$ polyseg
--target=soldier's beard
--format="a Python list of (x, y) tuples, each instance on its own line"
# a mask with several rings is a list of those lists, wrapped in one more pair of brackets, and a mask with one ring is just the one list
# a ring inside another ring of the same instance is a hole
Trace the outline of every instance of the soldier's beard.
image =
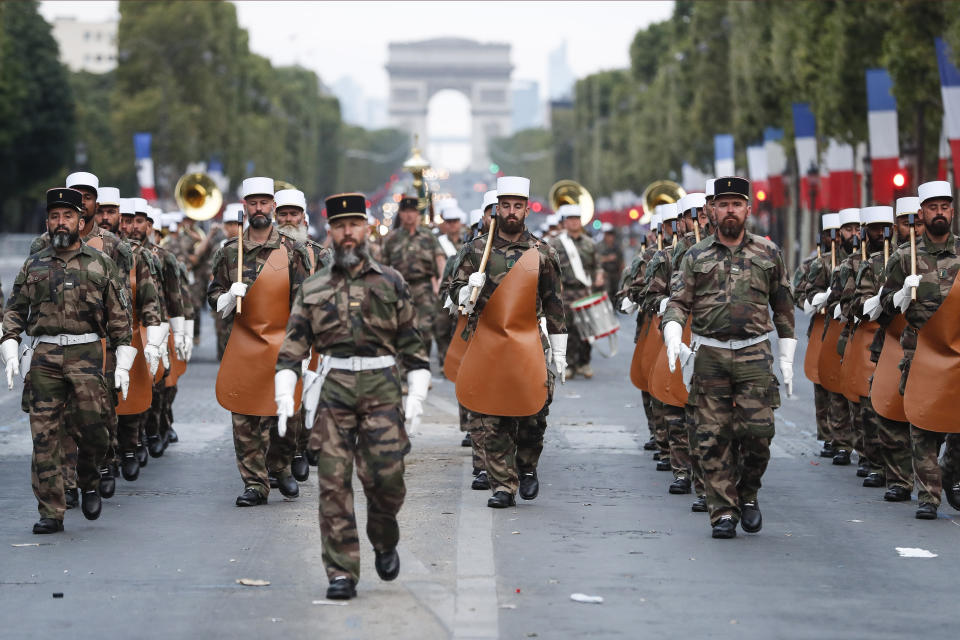
[(950, 223), (946, 217), (938, 215), (931, 221), (927, 225), (932, 235), (937, 236), (941, 236), (947, 234), (950, 229)]
[(365, 243), (361, 242), (353, 246), (345, 248), (340, 244), (334, 245), (334, 263), (337, 267), (345, 270), (349, 270), (358, 265), (364, 260), (369, 257)]
[(64, 249), (73, 245), (79, 240), (79, 231), (70, 231), (65, 227), (61, 226), (56, 228), (51, 236), (51, 240), (52, 246), (56, 249)]
[(852, 236), (849, 240), (846, 239), (842, 240), (841, 244), (843, 248), (847, 253), (853, 252), (854, 244)]
[(128, 232), (127, 237), (131, 240), (137, 242), (143, 242), (145, 238), (145, 233), (132, 229)]
[(301, 242), (306, 242), (308, 235), (306, 227), (299, 225), (286, 224), (278, 226), (278, 230), (284, 233), (284, 234)]
[(498, 215), (497, 218), (499, 228), (509, 234), (514, 234), (522, 232), (525, 227), (524, 221), (512, 216), (505, 218)]
[(736, 239), (741, 233), (744, 227), (744, 223), (733, 217), (725, 217), (720, 228), (721, 234), (730, 239)]
[(256, 229), (264, 229), (268, 227), (271, 223), (269, 217), (262, 213), (255, 213), (250, 219), (250, 226)]

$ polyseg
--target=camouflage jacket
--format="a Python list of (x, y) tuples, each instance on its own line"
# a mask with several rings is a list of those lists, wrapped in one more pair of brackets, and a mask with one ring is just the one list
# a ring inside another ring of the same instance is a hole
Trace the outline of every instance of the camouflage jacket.
[(676, 246), (672, 249), (671, 256), (672, 264), (679, 265), (684, 255), (688, 249), (696, 244), (696, 236), (692, 231), (683, 235), (683, 237), (678, 239)]
[(107, 338), (111, 348), (130, 344), (132, 331), (129, 298), (121, 284), (116, 265), (100, 251), (81, 243), (79, 251), (57, 252), (51, 247), (44, 248), (28, 257), (17, 276), (4, 314), (2, 340), (13, 338), (19, 340), (20, 333), (24, 331), (30, 336), (93, 333)]
[[(712, 235), (689, 249), (678, 268), (679, 277), (672, 281), (670, 298), (662, 323), (675, 321), (683, 326), (689, 314), (693, 333), (720, 340), (743, 339), (763, 335), (775, 328), (780, 338), (794, 338), (794, 322), (793, 301), (780, 248), (763, 237), (746, 232), (742, 243), (732, 250)], [(768, 306), (774, 311), (772, 323)]]
[(856, 277), (863, 261), (860, 250), (855, 250), (848, 255), (838, 266), (831, 279), (830, 286), (831, 292), (827, 302), (827, 308), (831, 310), (839, 303), (842, 316), (849, 320), (853, 320), (852, 309), (853, 301), (856, 290)]
[[(959, 238), (951, 234), (945, 243), (937, 245), (930, 242), (926, 233), (916, 240), (916, 272), (920, 277), (920, 283), (916, 290), (916, 300), (911, 302), (904, 313), (907, 325), (901, 336), (901, 343), (907, 364), (912, 359), (916, 346), (917, 333), (936, 311), (949, 293), (960, 270), (960, 257), (957, 252)], [(893, 295), (902, 288), (905, 277), (911, 273), (910, 245), (906, 242), (895, 250), (884, 268), (884, 281), (880, 294), (884, 313), (891, 315), (900, 311), (893, 303)]]
[[(474, 312), (468, 321), (468, 329), (472, 331), (490, 296), (524, 252), (532, 247), (536, 247), (539, 253), (538, 295), (536, 301), (537, 318), (546, 318), (548, 335), (567, 333), (562, 302), (563, 290), (557, 253), (549, 244), (538, 240), (526, 229), (516, 242), (508, 241), (497, 233), (494, 238), (486, 270), (486, 281), (477, 299)], [(456, 269), (449, 290), (449, 295), (454, 302), (458, 301), (460, 289), (467, 285), (469, 275), (478, 271), (488, 235), (484, 234), (465, 244), (463, 257)]]
[[(855, 291), (851, 308), (854, 315), (863, 321), (863, 305), (867, 299), (879, 293), (883, 283), (884, 269), (883, 251), (878, 251), (869, 255), (867, 260), (861, 262), (855, 281)], [(872, 361), (877, 362), (883, 346), (885, 335), (885, 329), (893, 317), (882, 312), (876, 321), (882, 326), (874, 335), (870, 348)]]
[[(305, 246), (280, 233), (276, 228), (272, 226), (269, 237), (264, 243), (256, 243), (250, 240), (249, 228), (243, 232), (243, 269), (242, 282), (252, 286), (272, 251), (279, 248), (282, 241), (287, 250), (290, 288), (289, 299), (292, 307), (298, 289), (303, 281), (308, 277), (308, 268), (309, 260)], [(238, 254), (236, 237), (226, 241), (223, 247), (218, 250), (214, 258), (213, 277), (207, 290), (207, 298), (211, 309), (216, 309), (219, 296), (228, 291), (231, 285), (236, 281)]]
[[(812, 299), (816, 293), (826, 292), (830, 285), (833, 276), (833, 272), (831, 268), (831, 254), (827, 252), (822, 254), (820, 258), (812, 261), (808, 270), (804, 290), (805, 299), (812, 303)], [(837, 268), (848, 255), (844, 249), (837, 244)]]
[[(132, 249), (128, 243), (113, 233), (100, 227), (95, 221), (91, 220), (92, 229), (80, 239), (87, 244), (92, 237), (101, 237), (103, 244), (103, 252), (115, 263), (123, 285), (129, 290), (128, 276), (131, 266)], [(49, 232), (45, 232), (33, 240), (29, 250), (31, 254), (50, 246)]]
[(180, 270), (179, 263), (173, 253), (154, 243), (147, 241), (143, 246), (153, 254), (160, 268), (160, 282), (163, 295), (164, 310), (168, 319), (172, 317), (185, 317), (184, 302), (180, 282)]
[(655, 244), (651, 244), (647, 249), (637, 255), (631, 264), (628, 275), (625, 279), (626, 283), (626, 287), (625, 296), (633, 302), (642, 306), (643, 301), (646, 267), (649, 262), (658, 251)]
[(306, 251), (308, 273), (311, 275), (316, 272), (331, 264), (333, 257), (331, 250), (308, 238), (304, 244)]
[(183, 315), (186, 320), (193, 320), (196, 318), (192, 292), (190, 288), (190, 275), (188, 271), (187, 266), (182, 260), (177, 262), (181, 299), (183, 306)]
[(155, 273), (152, 254), (137, 242), (129, 241), (132, 251), (132, 260), (135, 268), (136, 282), (136, 295), (133, 305), (136, 311), (139, 323), (143, 326), (152, 326), (157, 325), (164, 321), (157, 279)]
[(617, 278), (624, 268), (624, 255), (622, 249), (617, 242), (613, 246), (609, 246), (601, 242), (597, 247), (597, 255), (601, 267), (606, 274), (607, 281), (611, 281)]
[(391, 267), (398, 271), (409, 284), (440, 277), (438, 258), (445, 259), (445, 255), (436, 238), (427, 228), (421, 226), (412, 234), (402, 227), (394, 230), (385, 239), (383, 245), (383, 264)]
[(817, 259), (816, 253), (804, 259), (795, 271), (792, 284), (792, 292), (795, 303), (798, 308), (803, 308), (803, 303), (806, 298), (806, 294), (807, 278), (811, 264)]
[(439, 297), (441, 304), (445, 303), (445, 299), (449, 292), (450, 285), (452, 284), (453, 278), (456, 272), (468, 251), (468, 243), (461, 243), (456, 254), (447, 260), (441, 278), (439, 290)]
[[(655, 252), (647, 264), (644, 273), (644, 282), (641, 307), (643, 312), (656, 314), (659, 310), (661, 301), (669, 297), (671, 293), (671, 277), (674, 271), (674, 264), (673, 260), (674, 248), (664, 246), (664, 249)], [(678, 248), (683, 243), (678, 243)]]
[(579, 254), (584, 272), (589, 281), (589, 286), (577, 279), (572, 269), (570, 260), (559, 235), (550, 239), (549, 244), (555, 251), (558, 257), (560, 269), (560, 277), (568, 298), (586, 295), (585, 291), (590, 291), (598, 273), (601, 270), (594, 241), (583, 231), (576, 239), (569, 235)]
[(428, 354), (421, 335), (416, 327), (416, 315), (407, 284), (398, 272), (367, 258), (354, 276), (332, 264), (304, 280), (296, 295), (276, 366), (277, 370), (290, 369), (300, 373), (302, 360), (307, 358), (312, 347), (317, 353), (338, 357), (370, 357), (394, 355), (406, 370), (429, 369)]

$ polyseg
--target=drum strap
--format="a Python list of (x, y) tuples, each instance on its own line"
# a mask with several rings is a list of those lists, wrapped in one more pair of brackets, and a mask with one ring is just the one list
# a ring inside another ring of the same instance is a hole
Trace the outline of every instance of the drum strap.
[(585, 286), (589, 287), (591, 283), (584, 270), (579, 252), (573, 241), (567, 233), (561, 233), (558, 237), (566, 252), (575, 278)]

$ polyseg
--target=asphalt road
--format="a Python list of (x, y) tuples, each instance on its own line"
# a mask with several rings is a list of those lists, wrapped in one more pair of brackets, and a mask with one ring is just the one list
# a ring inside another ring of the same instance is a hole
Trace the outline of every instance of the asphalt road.
[[(960, 566), (960, 515), (944, 505), (938, 521), (915, 521), (915, 504), (886, 504), (879, 489), (863, 489), (853, 467), (834, 467), (816, 456), (811, 385), (802, 378), (803, 343), (797, 357), (797, 392), (777, 413), (777, 435), (760, 499), (765, 522), (762, 533), (712, 541), (706, 515), (690, 512), (691, 497), (667, 495), (670, 473), (658, 472), (641, 445), (648, 437), (639, 394), (627, 380), (633, 322), (624, 318), (620, 353), (610, 360), (594, 355), (595, 378), (570, 382), (557, 392), (540, 469), (541, 496), (499, 512), (485, 507), (487, 493), (469, 490), (469, 451), (459, 446), (453, 385), (435, 377), (423, 429), (408, 459), (408, 498), (401, 515), (401, 576), (385, 584), (374, 575), (372, 550), (364, 543), (359, 598), (341, 606), (324, 603), (326, 580), (321, 563), (315, 474), (302, 486), (300, 499), (283, 501), (275, 491), (267, 506), (239, 510), (232, 505), (242, 487), (235, 466), (227, 413), (215, 403), (212, 325), (206, 318), (203, 341), (181, 383), (174, 414), (181, 442), (148, 464), (135, 484), (121, 481), (98, 521), (85, 521), (77, 509), (67, 513), (64, 534), (31, 536), (37, 515), (29, 481), (30, 432), (16, 392), (0, 391), (0, 637), (145, 638), (448, 638), (676, 638), (954, 638), (955, 577)], [(897, 547), (926, 549), (933, 558), (900, 557)], [(603, 597), (602, 605), (573, 602), (574, 592)], [(269, 586), (241, 586), (241, 578), (267, 579)], [(363, 498), (357, 503), (363, 532)]]

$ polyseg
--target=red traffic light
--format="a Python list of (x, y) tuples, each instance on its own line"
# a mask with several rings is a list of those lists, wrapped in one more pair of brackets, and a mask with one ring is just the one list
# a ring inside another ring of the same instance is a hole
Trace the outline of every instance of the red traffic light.
[(542, 211), (542, 207), (541, 203), (535, 201), (535, 202), (532, 203), (531, 208), (533, 212), (538, 213)]
[(906, 176), (904, 172), (898, 171), (893, 175), (892, 180), (893, 185), (897, 188), (902, 188), (906, 183)]
[(764, 201), (767, 199), (767, 195), (765, 191), (761, 189), (757, 191), (756, 196), (758, 201)]

